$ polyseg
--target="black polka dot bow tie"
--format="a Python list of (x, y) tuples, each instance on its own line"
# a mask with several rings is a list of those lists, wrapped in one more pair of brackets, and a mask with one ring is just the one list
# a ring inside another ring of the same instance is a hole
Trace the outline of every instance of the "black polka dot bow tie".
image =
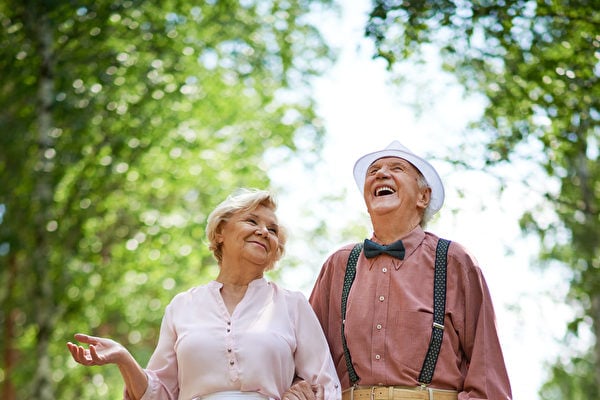
[(367, 258), (373, 258), (383, 253), (385, 253), (389, 255), (402, 260), (405, 254), (405, 249), (401, 240), (399, 240), (388, 245), (381, 245), (372, 241), (368, 239), (365, 239), (364, 244), (364, 253)]

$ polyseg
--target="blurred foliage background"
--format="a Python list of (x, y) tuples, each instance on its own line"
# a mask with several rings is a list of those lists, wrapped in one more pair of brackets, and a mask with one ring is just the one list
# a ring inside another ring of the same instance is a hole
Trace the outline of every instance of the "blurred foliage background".
[[(78, 2), (50, 0), (0, 0), (0, 353), (0, 397), (5, 400), (120, 398), (123, 386), (116, 368), (81, 368), (72, 362), (64, 344), (77, 331), (109, 336), (126, 345), (143, 365), (153, 350), (164, 307), (175, 293), (214, 277), (215, 264), (204, 243), (204, 222), (213, 207), (239, 186), (269, 187), (267, 154), (316, 162), (326, 133), (317, 114), (310, 82), (331, 66), (335, 56), (310, 17), (334, 6), (331, 0), (224, 0), (151, 2), (144, 0)], [(596, 1), (411, 1), (375, 0), (364, 31), (377, 48), (374, 57), (387, 60), (390, 78), (398, 85), (407, 85), (405, 68), (416, 68), (431, 48), (442, 56), (446, 70), (454, 74), (469, 92), (480, 94), (486, 101), (485, 113), (447, 160), (459, 168), (492, 169), (495, 165), (515, 163), (519, 158), (536, 161), (555, 185), (549, 185), (544, 204), (523, 205), (522, 231), (538, 236), (543, 249), (538, 263), (546, 268), (567, 268), (572, 278), (567, 300), (577, 312), (565, 341), (565, 355), (559, 356), (540, 395), (543, 399), (585, 399), (600, 398), (600, 345), (597, 341), (582, 354), (568, 349), (583, 329), (600, 338), (599, 154), (600, 120), (600, 4)], [(328, 235), (325, 222), (315, 231), (314, 240)], [(470, 135), (485, 134), (485, 145), (468, 139)]]
[[(365, 33), (376, 45), (376, 57), (386, 60), (391, 74), (399, 84), (405, 84), (402, 73), (407, 61), (420, 64), (428, 50), (435, 48), (443, 59), (444, 69), (456, 76), (468, 92), (481, 95), (486, 105), (482, 119), (473, 123), (471, 135), (484, 134), (487, 138), (483, 146), (473, 146), (474, 141), (466, 137), (459, 150), (447, 160), (460, 167), (488, 169), (500, 164), (515, 164), (521, 159), (535, 162), (545, 171), (548, 183), (542, 204), (524, 204), (521, 225), (524, 233), (538, 236), (541, 246), (539, 265), (546, 268), (567, 268), (571, 279), (567, 302), (573, 306), (576, 316), (569, 325), (563, 354), (558, 355), (540, 395), (542, 399), (581, 399), (600, 398), (600, 340), (595, 340), (591, 347), (580, 353), (574, 349), (582, 331), (591, 332), (593, 338), (600, 338), (600, 168), (598, 161), (600, 138), (600, 1), (507, 0), (497, 1), (444, 1), (374, 0)], [(524, 184), (533, 185), (526, 172), (522, 171)]]
[[(50, 399), (119, 398), (123, 390), (117, 368), (90, 369), (74, 366), (64, 345), (77, 330), (111, 337), (125, 344), (144, 365), (153, 349), (163, 309), (174, 294), (213, 277), (215, 263), (203, 242), (206, 215), (237, 187), (269, 187), (263, 155), (268, 149), (283, 148), (289, 156), (303, 157), (319, 151), (323, 135), (306, 80), (330, 65), (332, 54), (315, 27), (306, 20), (307, 13), (328, 6), (328, 1), (106, 1), (4, 1), (0, 2), (0, 132), (0, 229), (2, 362), (0, 372), (3, 399)], [(298, 148), (297, 141), (312, 145)]]

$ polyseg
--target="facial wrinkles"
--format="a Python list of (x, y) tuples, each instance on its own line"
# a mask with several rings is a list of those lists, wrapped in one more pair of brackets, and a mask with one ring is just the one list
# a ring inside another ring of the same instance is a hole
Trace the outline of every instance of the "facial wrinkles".
[(372, 193), (370, 193), (376, 197), (393, 194), (397, 191), (397, 174), (404, 171), (405, 167), (401, 159), (395, 158), (383, 158), (385, 159), (376, 160), (369, 168), (367, 174), (367, 182), (371, 183), (370, 188)]
[(260, 207), (256, 209), (234, 216), (225, 227), (223, 231), (223, 236), (233, 235), (238, 236), (238, 240), (249, 242), (255, 242), (265, 247), (267, 251), (274, 249), (276, 250), (278, 245), (278, 226), (273, 212), (269, 209), (265, 207)]
[(365, 183), (365, 200), (369, 210), (379, 209), (381, 211), (391, 206), (399, 211), (405, 207), (401, 206), (409, 201), (414, 196), (415, 203), (418, 195), (418, 185), (417, 178), (418, 172), (415, 167), (406, 160), (394, 157), (389, 157), (377, 160), (368, 168)]
[(261, 206), (253, 211), (248, 213), (246, 220), (252, 233), (249, 240), (254, 240), (263, 245), (267, 245), (267, 251), (274, 255), (278, 252), (279, 239), (278, 235), (279, 229), (273, 210), (263, 206)]

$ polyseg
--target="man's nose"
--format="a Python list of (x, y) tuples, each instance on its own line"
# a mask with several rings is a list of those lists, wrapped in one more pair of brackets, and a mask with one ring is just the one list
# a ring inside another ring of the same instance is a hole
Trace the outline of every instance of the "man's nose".
[(386, 166), (379, 168), (376, 173), (376, 177), (385, 177), (389, 176), (389, 170)]

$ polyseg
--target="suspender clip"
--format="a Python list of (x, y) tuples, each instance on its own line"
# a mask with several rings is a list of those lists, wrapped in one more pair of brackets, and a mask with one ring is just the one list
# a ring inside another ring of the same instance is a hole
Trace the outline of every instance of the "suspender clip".
[(444, 325), (440, 324), (436, 322), (433, 322), (433, 328), (435, 328), (439, 329), (444, 330)]

